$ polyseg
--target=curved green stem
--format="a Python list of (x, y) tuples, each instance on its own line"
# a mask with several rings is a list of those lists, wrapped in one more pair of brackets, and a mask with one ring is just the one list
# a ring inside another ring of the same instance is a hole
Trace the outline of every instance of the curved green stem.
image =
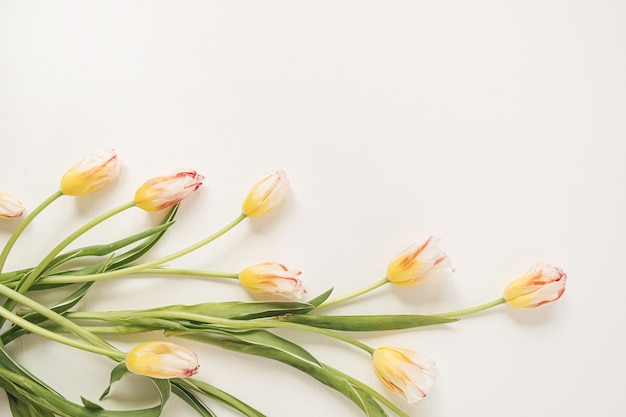
[[(106, 341), (65, 317), (24, 295), (3, 285), (0, 285), (0, 294), (17, 304), (18, 303), (23, 305), (38, 313), (59, 325), (68, 331), (92, 345), (100, 347), (104, 349), (113, 350), (114, 348)], [(21, 327), (31, 331), (33, 330), (17, 323), (15, 318), (18, 318), (20, 323), (29, 322), (4, 307), (0, 307), (8, 312), (3, 315), (6, 319), (8, 314), (12, 316), (9, 320)], [(32, 326), (40, 327), (31, 323)]]
[(36, 325), (16, 315), (3, 307), (0, 307), (0, 316), (7, 320), (8, 320), (30, 332), (49, 339), (53, 341), (86, 351), (107, 356), (115, 360), (122, 360), (125, 358), (125, 354), (112, 349), (81, 342), (77, 340), (66, 337), (59, 334)]
[(325, 302), (318, 306), (317, 309), (325, 307), (333, 306), (351, 299), (355, 298), (371, 291), (389, 282), (390, 281), (386, 278), (378, 281), (372, 284), (354, 292)]
[(310, 326), (295, 323), (281, 322), (280, 321), (280, 325), (275, 325), (271, 327), (278, 327), (311, 332), (319, 334), (339, 340), (354, 346), (363, 350), (371, 355), (375, 349), (364, 343), (363, 343), (356, 339), (348, 337), (341, 333), (327, 329)]
[(188, 269), (178, 268), (150, 268), (134, 273), (136, 274), (165, 275), (176, 275), (193, 276), (213, 278), (238, 279), (239, 275), (238, 273), (224, 272)]
[(506, 303), (505, 298), (500, 298), (474, 307), (445, 313), (439, 314), (438, 315), (446, 317), (458, 317), (465, 316), (486, 310), (493, 307)]
[(58, 244), (37, 266), (34, 270), (30, 272), (24, 281), (20, 283), (17, 290), (21, 293), (25, 293), (37, 279), (45, 269), (50, 262), (64, 249), (72, 242), (92, 228), (117, 214), (127, 209), (135, 206), (135, 201), (131, 201), (115, 208), (95, 218), (84, 225), (71, 234)]
[(181, 250), (158, 259), (140, 264), (98, 274), (66, 276), (50, 276), (41, 278), (37, 283), (44, 284), (58, 284), (86, 282), (114, 278), (131, 274), (140, 273), (148, 269), (155, 267), (183, 256), (211, 242), (229, 231), (246, 218), (245, 214), (240, 214), (237, 218), (227, 225), (213, 234), (202, 240)]
[(24, 219), (10, 237), (0, 254), (0, 273), (3, 268), (10, 251), (21, 234), (37, 215), (53, 202), (64, 194), (59, 190), (54, 193), (44, 201), (24, 218)]

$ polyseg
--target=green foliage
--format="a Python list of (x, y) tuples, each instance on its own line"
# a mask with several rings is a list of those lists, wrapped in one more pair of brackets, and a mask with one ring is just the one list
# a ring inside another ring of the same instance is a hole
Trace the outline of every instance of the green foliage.
[(459, 318), (434, 315), (352, 315), (338, 316), (316, 315), (304, 315), (289, 314), (278, 317), (279, 321), (297, 323), (315, 327), (322, 328), (345, 331), (371, 331), (394, 330), (412, 328), (431, 325), (448, 323), (458, 321)]

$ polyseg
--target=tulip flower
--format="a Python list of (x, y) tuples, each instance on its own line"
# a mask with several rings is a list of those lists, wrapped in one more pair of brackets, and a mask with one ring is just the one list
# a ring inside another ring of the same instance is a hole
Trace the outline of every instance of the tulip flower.
[(285, 298), (292, 299), (300, 299), (306, 292), (302, 286), (302, 281), (298, 278), (301, 274), (301, 271), (290, 269), (281, 264), (272, 262), (267, 262), (254, 265), (247, 268), (240, 272), (238, 278), (243, 287), (252, 292), (271, 295), (278, 295)]
[(138, 207), (147, 211), (157, 211), (173, 205), (181, 201), (202, 185), (204, 177), (192, 170), (187, 170), (174, 173), (167, 176), (153, 178), (145, 182), (136, 192), (134, 200)]
[(197, 357), (195, 353), (186, 347), (172, 343), (157, 341), (152, 341), (141, 344), (137, 346), (127, 353), (125, 360), (126, 367), (130, 372), (141, 375), (159, 379), (180, 378), (191, 377), (197, 373), (199, 366)]
[(374, 371), (384, 385), (404, 399), (410, 404), (416, 403), (427, 395), (434, 381), (435, 375), (435, 362), (434, 360), (412, 350), (392, 347), (382, 347), (375, 350), (372, 356)]
[(439, 247), (437, 238), (430, 236), (423, 243), (411, 245), (389, 263), (387, 270), (387, 278), (391, 283), (402, 286), (413, 286), (422, 283), (426, 278), (438, 275), (452, 271), (450, 259)]
[(282, 203), (286, 197), (289, 186), (289, 181), (284, 170), (269, 170), (255, 184), (244, 201), (242, 207), (242, 213), (248, 217), (253, 217), (262, 215), (272, 210)]
[(516, 308), (534, 308), (557, 300), (561, 297), (565, 290), (567, 276), (562, 270), (547, 263), (535, 263), (526, 274), (513, 281), (506, 287), (503, 297), (506, 303)]
[(88, 156), (65, 173), (61, 180), (60, 189), (63, 194), (73, 196), (78, 196), (88, 194), (103, 187), (118, 177), (121, 171), (121, 164), (115, 150), (111, 149), (97, 152)]
[(13, 195), (7, 192), (0, 191), (0, 218), (15, 218), (19, 217), (23, 214), (25, 209), (21, 202)]

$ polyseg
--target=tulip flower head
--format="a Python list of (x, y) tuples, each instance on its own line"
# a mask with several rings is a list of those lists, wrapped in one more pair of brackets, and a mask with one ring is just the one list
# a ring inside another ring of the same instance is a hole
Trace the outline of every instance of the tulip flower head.
[(88, 156), (65, 173), (61, 180), (60, 189), (63, 194), (73, 196), (79, 196), (88, 194), (101, 188), (108, 184), (118, 177), (121, 171), (121, 163), (114, 149), (109, 149), (97, 152)]
[(190, 377), (194, 375), (198, 372), (199, 366), (197, 357), (195, 353), (186, 347), (172, 343), (157, 341), (153, 341), (140, 344), (127, 353), (125, 360), (126, 367), (131, 372), (136, 374), (158, 379), (181, 378)]
[(537, 263), (531, 267), (527, 273), (521, 277), (511, 282), (505, 289), (503, 298), (505, 299), (506, 303), (516, 308), (534, 308), (557, 300), (561, 297), (565, 290), (567, 275), (560, 269), (546, 263)]
[(392, 284), (403, 286), (412, 286), (420, 284), (427, 278), (447, 273), (452, 271), (450, 258), (439, 248), (438, 239), (430, 235), (422, 244), (414, 244), (408, 247), (389, 263), (387, 270), (387, 278)]
[(253, 217), (262, 215), (272, 210), (282, 203), (287, 195), (289, 185), (289, 181), (284, 170), (269, 170), (255, 184), (244, 201), (242, 207), (242, 213), (248, 217)]
[(25, 209), (24, 207), (18, 198), (8, 192), (0, 191), (0, 218), (15, 218), (19, 217), (23, 214)]
[(410, 404), (416, 403), (426, 397), (435, 379), (435, 362), (434, 360), (412, 350), (392, 347), (382, 347), (375, 350), (372, 356), (374, 371), (384, 385), (404, 399)]
[(239, 273), (239, 281), (243, 287), (252, 292), (271, 295), (277, 295), (289, 299), (300, 299), (306, 292), (302, 286), (302, 281), (298, 278), (301, 274), (301, 271), (289, 269), (285, 266), (281, 264), (272, 262), (267, 262), (248, 267)]
[(192, 170), (184, 170), (165, 176), (152, 178), (139, 187), (135, 195), (135, 202), (138, 207), (147, 211), (157, 211), (173, 205), (181, 201), (202, 185), (204, 177)]

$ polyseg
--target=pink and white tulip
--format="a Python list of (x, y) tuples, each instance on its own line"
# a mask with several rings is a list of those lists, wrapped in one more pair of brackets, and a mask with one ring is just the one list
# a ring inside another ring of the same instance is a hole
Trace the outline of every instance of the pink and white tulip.
[(136, 374), (158, 379), (181, 378), (191, 377), (197, 373), (199, 368), (198, 359), (195, 353), (186, 347), (172, 343), (157, 341), (152, 341), (141, 344), (137, 346), (127, 353), (125, 360), (126, 367), (131, 372)]
[(439, 247), (439, 239), (430, 235), (426, 240), (418, 244), (414, 244), (410, 246), (403, 251), (389, 263), (387, 270), (387, 278), (391, 283), (401, 286), (412, 286), (421, 284), (427, 278), (446, 274), (453, 271), (450, 259)]
[(374, 370), (376, 374), (385, 386), (404, 399), (410, 404), (414, 404), (427, 396), (434, 382), (435, 376), (435, 361), (413, 350), (393, 347), (382, 347), (375, 350), (372, 356)]
[(7, 192), (0, 191), (0, 218), (15, 218), (19, 217), (24, 213), (25, 209), (23, 205), (17, 197)]
[(68, 170), (62, 178), (60, 185), (60, 189), (63, 194), (73, 196), (79, 196), (91, 193), (107, 185), (120, 175), (122, 165), (114, 149), (107, 149), (91, 154)]
[(516, 308), (534, 308), (557, 300), (564, 294), (567, 279), (567, 275), (560, 269), (549, 264), (540, 262), (532, 266), (527, 273), (510, 283), (505, 289), (503, 298), (505, 299), (506, 303)]
[(181, 201), (202, 185), (204, 177), (193, 170), (184, 170), (165, 176), (152, 178), (139, 187), (134, 198), (137, 207), (147, 211), (158, 211), (173, 205)]
[(269, 170), (257, 181), (247, 196), (242, 205), (242, 213), (248, 217), (254, 217), (263, 215), (280, 205), (285, 199), (287, 195), (289, 187), (289, 181), (284, 170)]
[(269, 295), (277, 295), (289, 299), (300, 299), (306, 292), (299, 277), (301, 275), (301, 271), (290, 269), (281, 264), (273, 262), (266, 262), (247, 267), (239, 273), (239, 281), (243, 287), (252, 292)]

